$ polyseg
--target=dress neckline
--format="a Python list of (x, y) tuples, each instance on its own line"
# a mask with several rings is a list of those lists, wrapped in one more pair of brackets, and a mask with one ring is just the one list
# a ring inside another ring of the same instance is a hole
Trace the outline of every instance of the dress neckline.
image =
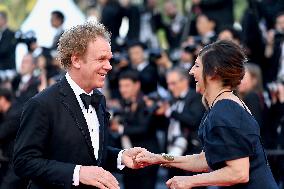
[(241, 108), (245, 110), (248, 114), (252, 116), (252, 113), (251, 115), (250, 110), (249, 112), (243, 101), (237, 96), (242, 104), (241, 106), (238, 102), (237, 102), (234, 100), (227, 98), (221, 99), (216, 102), (215, 105), (219, 102), (223, 101), (227, 101), (232, 102), (235, 104), (236, 104)]

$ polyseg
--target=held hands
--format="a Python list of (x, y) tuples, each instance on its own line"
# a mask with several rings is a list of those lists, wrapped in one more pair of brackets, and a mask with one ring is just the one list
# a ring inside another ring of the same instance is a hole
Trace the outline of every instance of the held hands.
[(135, 169), (146, 167), (144, 165), (136, 161), (137, 156), (140, 154), (146, 153), (147, 151), (146, 149), (138, 147), (133, 147), (135, 148), (131, 148), (124, 151), (122, 155), (122, 164), (128, 167), (128, 168)]
[(136, 164), (140, 165), (141, 168), (145, 167), (150, 165), (159, 164), (163, 162), (163, 159), (161, 155), (152, 153), (148, 151), (144, 151), (140, 153), (136, 156), (135, 160)]

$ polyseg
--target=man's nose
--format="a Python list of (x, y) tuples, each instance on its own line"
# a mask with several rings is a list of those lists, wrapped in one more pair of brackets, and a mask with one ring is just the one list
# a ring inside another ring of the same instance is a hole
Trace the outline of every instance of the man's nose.
[(109, 71), (113, 68), (112, 67), (109, 61), (104, 65), (104, 67), (103, 68)]

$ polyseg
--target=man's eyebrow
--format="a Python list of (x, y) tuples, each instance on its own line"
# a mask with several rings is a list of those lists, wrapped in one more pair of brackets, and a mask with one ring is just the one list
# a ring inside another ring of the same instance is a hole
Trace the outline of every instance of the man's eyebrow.
[(108, 59), (113, 57), (112, 53), (111, 56), (107, 55), (102, 55), (97, 58), (99, 59)]

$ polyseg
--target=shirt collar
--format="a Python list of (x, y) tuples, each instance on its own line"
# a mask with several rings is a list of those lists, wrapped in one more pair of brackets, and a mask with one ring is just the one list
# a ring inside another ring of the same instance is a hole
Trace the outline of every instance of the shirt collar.
[(140, 71), (142, 71), (149, 63), (150, 62), (146, 62), (146, 61), (142, 63), (137, 66), (137, 70)]
[(186, 91), (183, 91), (180, 95), (181, 98), (185, 98), (188, 92), (188, 90), (184, 90)]
[(78, 95), (78, 98), (80, 94), (84, 93), (89, 95), (93, 94), (93, 92), (92, 90), (89, 94), (87, 93), (79, 86), (77, 84), (70, 76), (68, 72), (67, 72), (65, 76), (67, 80), (67, 81), (70, 85), (76, 96), (77, 97)]
[(27, 75), (23, 75), (21, 78), (21, 82), (24, 83), (29, 83), (27, 82), (31, 79), (32, 75), (33, 74), (25, 74)]

